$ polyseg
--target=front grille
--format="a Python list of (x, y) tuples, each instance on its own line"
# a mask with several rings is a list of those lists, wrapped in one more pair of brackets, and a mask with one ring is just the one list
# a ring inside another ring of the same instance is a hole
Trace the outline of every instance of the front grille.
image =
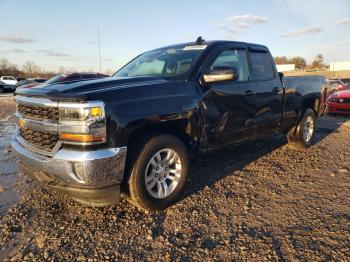
[(27, 118), (29, 119), (42, 121), (43, 120), (49, 120), (57, 122), (59, 121), (59, 113), (58, 108), (52, 107), (29, 106), (28, 105), (18, 104), (18, 112), (21, 114), (23, 118)]
[(345, 103), (350, 104), (350, 98), (346, 98), (342, 100), (344, 101), (341, 103)]
[(58, 134), (52, 134), (40, 132), (32, 130), (25, 128), (20, 128), (19, 131), (20, 136), (35, 147), (41, 150), (49, 152), (53, 150), (59, 139), (59, 138)]

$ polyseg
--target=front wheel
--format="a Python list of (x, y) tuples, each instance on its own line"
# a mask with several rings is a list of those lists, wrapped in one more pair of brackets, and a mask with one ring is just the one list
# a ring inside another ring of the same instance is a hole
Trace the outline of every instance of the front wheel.
[(293, 146), (299, 148), (305, 148), (309, 147), (312, 143), (316, 129), (316, 119), (314, 111), (311, 109), (306, 109), (298, 125), (290, 130), (288, 133), (287, 138), (288, 136), (288, 142)]
[(184, 144), (179, 138), (168, 135), (162, 135), (151, 138), (143, 146), (139, 146), (140, 150), (136, 150), (131, 157), (131, 171), (128, 182), (130, 195), (133, 204), (145, 210), (162, 210), (175, 203), (182, 192), (186, 181), (189, 165), (188, 153)]

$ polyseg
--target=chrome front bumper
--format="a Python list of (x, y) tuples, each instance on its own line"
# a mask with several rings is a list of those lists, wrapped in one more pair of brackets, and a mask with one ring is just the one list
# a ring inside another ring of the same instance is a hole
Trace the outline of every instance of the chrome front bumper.
[(12, 147), (17, 154), (23, 170), (42, 184), (72, 196), (76, 200), (94, 206), (102, 206), (118, 202), (120, 198), (120, 185), (123, 179), (126, 157), (127, 147), (95, 150), (91, 151), (87, 151), (63, 148), (57, 151), (53, 157), (49, 157), (37, 154), (30, 151), (19, 143), (15, 136), (11, 143)]

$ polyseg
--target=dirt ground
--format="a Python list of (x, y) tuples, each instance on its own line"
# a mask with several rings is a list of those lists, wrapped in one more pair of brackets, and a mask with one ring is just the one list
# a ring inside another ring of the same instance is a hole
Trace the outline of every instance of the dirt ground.
[(120, 204), (104, 208), (92, 208), (81, 205), (58, 193), (41, 188), (28, 177), (17, 171), (17, 165), (9, 144), (9, 138), (13, 130), (14, 119), (7, 116), (13, 113), (14, 106), (10, 99), (0, 98), (0, 183), (1, 187), (0, 196), (0, 261), (64, 261), (94, 261), (107, 260), (130, 261), (334, 261), (350, 261), (350, 119), (327, 117), (319, 119), (315, 144), (306, 151), (291, 150), (283, 136), (243, 144), (208, 153), (194, 159), (186, 189), (179, 203), (163, 212), (147, 214), (138, 210), (123, 199)]
[(316, 75), (324, 76), (328, 79), (346, 78), (350, 78), (350, 70), (338, 71), (327, 71), (329, 70), (321, 71), (309, 71), (311, 72), (303, 71), (299, 71), (295, 70), (297, 71), (292, 71), (284, 72), (284, 75), (287, 76), (297, 76)]

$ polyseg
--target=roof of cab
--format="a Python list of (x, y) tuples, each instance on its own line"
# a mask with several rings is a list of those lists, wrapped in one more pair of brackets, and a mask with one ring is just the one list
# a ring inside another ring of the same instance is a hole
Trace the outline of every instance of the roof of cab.
[[(267, 52), (268, 48), (266, 46), (258, 44), (243, 42), (238, 41), (220, 40), (211, 40), (209, 41), (205, 41), (201, 43), (201, 45), (214, 46), (222, 44), (231, 44), (229, 43), (236, 44), (241, 44), (245, 45), (249, 48), (261, 50), (266, 50)], [(180, 48), (186, 46), (197, 45), (199, 44), (195, 41), (193, 42), (180, 43), (178, 44), (170, 45), (154, 49), (155, 50), (163, 49), (168, 48)]]

